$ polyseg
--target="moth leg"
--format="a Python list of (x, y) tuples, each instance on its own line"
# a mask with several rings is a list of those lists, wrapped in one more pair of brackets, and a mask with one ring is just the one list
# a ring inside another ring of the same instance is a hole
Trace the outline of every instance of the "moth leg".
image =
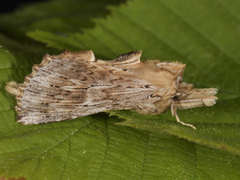
[(181, 125), (192, 127), (194, 129), (196, 129), (196, 127), (191, 124), (185, 123), (182, 121), (180, 119), (177, 113), (177, 109), (174, 102), (172, 102), (171, 105), (171, 110), (172, 116), (175, 116), (178, 123), (183, 124)]

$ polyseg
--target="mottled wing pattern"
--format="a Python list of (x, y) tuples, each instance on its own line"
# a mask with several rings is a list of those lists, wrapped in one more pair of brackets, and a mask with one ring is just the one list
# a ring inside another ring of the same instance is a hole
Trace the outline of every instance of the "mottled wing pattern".
[[(46, 56), (41, 64), (33, 66), (33, 73), (25, 78), (26, 79), (24, 84), (19, 86), (23, 91), (19, 92), (17, 109), (18, 113), (18, 121), (24, 124), (34, 124), (65, 120), (109, 110), (120, 109), (131, 109), (137, 105), (133, 102), (144, 102), (146, 98), (152, 94), (153, 88), (146, 87), (146, 81), (132, 78), (131, 76), (134, 72), (129, 70), (128, 66), (135, 65), (135, 68), (140, 63), (140, 59), (133, 59), (125, 57), (125, 59), (121, 57), (111, 63), (104, 61), (95, 59), (92, 51), (86, 51), (78, 54), (69, 52), (65, 52), (58, 56)], [(119, 66), (123, 66), (127, 69), (123, 69)]]

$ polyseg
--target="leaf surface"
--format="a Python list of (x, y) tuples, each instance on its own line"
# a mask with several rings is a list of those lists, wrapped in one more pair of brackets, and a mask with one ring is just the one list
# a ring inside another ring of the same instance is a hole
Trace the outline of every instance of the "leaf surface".
[[(235, 0), (194, 1), (182, 2), (177, 0), (161, 1), (134, 0), (114, 7), (107, 7), (112, 12), (106, 11), (102, 12), (101, 8), (111, 3), (105, 0), (103, 5), (95, 0), (93, 4), (83, 1), (69, 1), (60, 0), (29, 7), (10, 15), (0, 17), (1, 34), (0, 63), (0, 127), (0, 169), (1, 175), (9, 177), (18, 177), (23, 176), (29, 179), (174, 179), (238, 179), (240, 162), (239, 106), (240, 88), (238, 77), (240, 73), (239, 16), (240, 1)], [(178, 114), (182, 121), (195, 125), (197, 130), (182, 126), (171, 116), (169, 111), (156, 116), (142, 115), (129, 111), (116, 111), (108, 112), (111, 116), (103, 113), (62, 122), (27, 126), (16, 123), (14, 107), (16, 103), (13, 97), (6, 93), (4, 89), (5, 83), (11, 80), (23, 82), (25, 76), (31, 72), (31, 66), (36, 63), (40, 63), (44, 50), (55, 55), (57, 51), (52, 48), (76, 51), (92, 49), (98, 59), (114, 59), (120, 54), (135, 50), (143, 50), (142, 60), (155, 59), (173, 61), (179, 61), (187, 64), (184, 76), (184, 81), (195, 84), (196, 87), (214, 87), (219, 89), (219, 100), (215, 106), (179, 111)], [(46, 48), (40, 43), (34, 42), (22, 34), (26, 32), (29, 37), (46, 44), (51, 48)], [(94, 23), (88, 19), (95, 18)], [(22, 25), (19, 29), (12, 27)], [(31, 12), (36, 12), (33, 17)]]

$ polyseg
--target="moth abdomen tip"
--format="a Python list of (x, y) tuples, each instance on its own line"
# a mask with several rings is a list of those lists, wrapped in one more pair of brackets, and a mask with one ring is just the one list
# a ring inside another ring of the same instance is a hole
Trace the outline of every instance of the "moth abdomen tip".
[(10, 81), (10, 83), (9, 81), (5, 87), (5, 90), (16, 97), (17, 97), (21, 94), (21, 90), (20, 92), (19, 87), (22, 85), (20, 84), (19, 84), (14, 81)]

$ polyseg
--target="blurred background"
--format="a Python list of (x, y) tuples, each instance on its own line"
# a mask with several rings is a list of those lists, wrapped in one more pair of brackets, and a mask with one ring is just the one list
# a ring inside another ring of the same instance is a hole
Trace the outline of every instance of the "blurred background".
[(23, 6), (25, 5), (23, 4), (28, 4), (36, 2), (45, 1), (50, 1), (48, 0), (6, 0), (8, 1), (4, 0), (1, 0), (0, 3), (0, 13), (4, 13), (13, 12), (15, 9), (20, 8)]

